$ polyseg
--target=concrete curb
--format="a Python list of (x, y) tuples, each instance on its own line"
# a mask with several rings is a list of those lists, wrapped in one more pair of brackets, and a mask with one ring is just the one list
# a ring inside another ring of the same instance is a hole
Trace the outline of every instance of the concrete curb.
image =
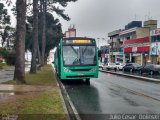
[[(63, 97), (61, 89), (59, 84), (56, 78), (56, 77), (55, 77), (58, 88), (59, 87), (58, 91), (61, 99), (62, 101), (62, 105), (67, 118), (67, 120), (70, 120), (69, 114), (66, 106), (65, 101)], [(53, 65), (51, 65), (52, 67), (53, 74), (56, 76), (55, 73), (55, 71)]]
[(119, 76), (124, 76), (132, 78), (136, 78), (137, 80), (141, 80), (149, 82), (155, 82), (160, 83), (160, 79), (151, 78), (140, 76), (135, 75), (131, 75), (123, 73), (114, 72), (110, 71), (100, 70), (99, 71), (112, 74), (121, 75)]
[[(74, 113), (70, 112), (72, 113), (69, 112), (70, 116), (71, 116), (71, 120), (73, 119), (74, 120), (81, 120), (81, 119), (78, 113), (71, 100), (63, 84), (61, 83), (60, 83), (64, 92), (64, 94), (65, 94), (67, 98), (67, 102), (68, 102), (73, 112)], [(59, 82), (60, 82), (60, 81), (59, 80)]]
[(68, 113), (67, 119), (72, 120), (81, 120), (81, 119), (78, 113), (71, 100), (64, 86), (56, 75), (55, 72), (54, 67), (52, 64), (52, 69), (55, 76), (56, 76), (57, 84), (60, 88), (60, 93), (61, 95), (59, 96), (62, 96), (62, 101), (65, 103), (63, 103), (65, 111), (66, 113), (67, 111), (67, 115)]

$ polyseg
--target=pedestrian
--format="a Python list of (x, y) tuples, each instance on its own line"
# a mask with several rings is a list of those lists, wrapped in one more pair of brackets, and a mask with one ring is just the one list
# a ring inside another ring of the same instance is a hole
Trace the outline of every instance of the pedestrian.
[(117, 68), (114, 68), (115, 73), (117, 70)]

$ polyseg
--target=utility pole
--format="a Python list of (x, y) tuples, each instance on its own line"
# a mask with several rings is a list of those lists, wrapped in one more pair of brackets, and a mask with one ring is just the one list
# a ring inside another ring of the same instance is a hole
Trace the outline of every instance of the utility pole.
[(113, 37), (112, 39), (112, 52), (111, 59), (113, 63)]
[(158, 64), (157, 58), (158, 56), (158, 51), (157, 53), (158, 49), (158, 42), (156, 40), (156, 64)]

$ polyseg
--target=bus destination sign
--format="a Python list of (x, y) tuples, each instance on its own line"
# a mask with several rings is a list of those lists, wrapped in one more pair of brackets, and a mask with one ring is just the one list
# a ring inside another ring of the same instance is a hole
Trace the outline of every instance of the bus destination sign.
[(84, 40), (86, 39), (82, 40), (84, 39), (80, 40), (81, 39), (77, 40), (79, 39), (75, 40), (68, 40), (64, 41), (64, 43), (69, 44), (92, 44), (92, 41), (90, 40)]

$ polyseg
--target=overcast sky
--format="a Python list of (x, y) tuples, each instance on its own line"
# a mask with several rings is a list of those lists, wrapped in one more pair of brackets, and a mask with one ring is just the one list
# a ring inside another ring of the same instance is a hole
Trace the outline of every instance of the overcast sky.
[(66, 13), (71, 17), (71, 21), (67, 22), (68, 21), (60, 20), (63, 24), (63, 30), (67, 30), (70, 24), (75, 24), (77, 31), (77, 35), (80, 36), (84, 36), (98, 38), (104, 38), (109, 39), (107, 36), (108, 32), (110, 32), (117, 29), (123, 29), (125, 25), (134, 20), (139, 20), (144, 21), (151, 18), (160, 21), (160, 0), (79, 0), (75, 3), (69, 3), (68, 7), (66, 9)]
[(70, 21), (66, 21), (61, 19), (60, 20), (63, 26), (63, 31), (66, 31), (70, 25), (71, 24), (75, 24), (75, 26), (77, 30), (77, 36), (82, 36), (97, 38), (102, 38), (109, 39), (107, 35), (109, 31), (110, 32), (117, 29), (123, 29), (125, 25), (134, 20), (139, 20), (144, 21), (148, 19), (154, 19), (158, 20), (158, 25), (159, 27), (160, 19), (160, 0), (78, 0), (77, 2), (69, 3), (67, 7), (64, 9), (66, 9), (66, 13), (70, 16), (71, 20)]

